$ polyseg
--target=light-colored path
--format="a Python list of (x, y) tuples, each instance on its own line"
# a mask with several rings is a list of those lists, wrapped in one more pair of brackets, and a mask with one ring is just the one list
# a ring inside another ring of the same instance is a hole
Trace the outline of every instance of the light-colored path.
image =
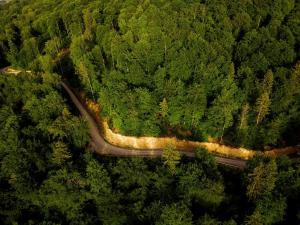
[[(90, 134), (92, 141), (91, 145), (94, 151), (99, 154), (104, 155), (116, 156), (129, 157), (161, 157), (163, 150), (161, 149), (132, 149), (120, 147), (115, 146), (111, 144), (104, 140), (99, 131), (97, 124), (94, 119), (80, 101), (74, 93), (71, 88), (66, 82), (62, 82), (62, 85), (68, 94), (75, 105), (79, 110), (81, 114), (87, 121), (90, 129)], [(222, 156), (215, 156), (217, 163), (241, 169), (245, 168), (247, 160), (243, 159), (239, 159)], [(275, 149), (262, 153), (268, 156), (275, 156), (286, 155), (299, 152), (299, 146), (293, 146), (282, 149)], [(10, 67), (6, 67), (4, 68), (0, 68), (0, 72), (8, 74), (12, 74), (17, 75), (22, 71), (14, 69)], [(190, 149), (183, 148), (178, 150), (179, 152), (189, 157), (195, 157), (195, 152)], [(299, 159), (294, 157), (293, 161), (297, 161)], [(26, 71), (24, 72), (31, 73), (31, 71)]]
[[(163, 150), (161, 149), (150, 150), (144, 149), (139, 150), (133, 149), (119, 148), (121, 147), (114, 146), (106, 142), (100, 134), (97, 124), (93, 118), (85, 108), (71, 89), (65, 82), (62, 82), (62, 85), (66, 91), (69, 95), (72, 101), (78, 109), (89, 125), (92, 142), (92, 146), (93, 150), (99, 154), (103, 155), (118, 156), (128, 157), (132, 156), (147, 157), (161, 157)], [(246, 164), (246, 161), (241, 159), (233, 159), (224, 157), (216, 156), (216, 159), (218, 163), (229, 166), (241, 169), (245, 168)], [(188, 156), (189, 157), (194, 157), (196, 153), (182, 150), (179, 150), (180, 153)]]

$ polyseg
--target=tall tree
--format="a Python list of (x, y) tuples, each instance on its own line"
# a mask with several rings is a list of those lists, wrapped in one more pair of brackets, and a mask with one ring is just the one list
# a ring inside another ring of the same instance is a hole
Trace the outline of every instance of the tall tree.
[(275, 183), (277, 179), (277, 166), (275, 160), (270, 160), (270, 162), (265, 165), (262, 163), (259, 164), (249, 176), (249, 183), (247, 187), (247, 195), (250, 200), (255, 200), (262, 196), (271, 192), (275, 187)]
[(190, 211), (185, 205), (181, 204), (171, 204), (173, 205), (169, 205), (165, 206), (159, 219), (155, 224), (158, 225), (189, 225), (193, 224), (191, 218), (191, 213)]
[(180, 154), (172, 145), (168, 145), (163, 151), (162, 157), (164, 161), (164, 163), (169, 169), (172, 174), (175, 174), (176, 170), (176, 166), (179, 164), (180, 160)]
[(260, 96), (257, 100), (256, 104), (257, 108), (257, 110), (256, 125), (257, 125), (263, 120), (268, 113), (269, 111), (269, 107), (271, 103), (270, 97), (272, 89), (273, 83), (273, 74), (271, 70), (269, 70), (266, 74), (261, 87), (260, 90), (261, 95)]

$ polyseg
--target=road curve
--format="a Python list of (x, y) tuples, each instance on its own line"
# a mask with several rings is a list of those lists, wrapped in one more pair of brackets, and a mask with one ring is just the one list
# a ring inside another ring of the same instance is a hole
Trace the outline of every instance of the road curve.
[[(97, 153), (103, 155), (115, 156), (130, 157), (134, 156), (137, 157), (161, 157), (163, 150), (161, 149), (151, 150), (143, 149), (139, 150), (133, 149), (119, 148), (121, 147), (114, 146), (105, 141), (103, 137), (100, 134), (97, 124), (93, 118), (90, 114), (85, 108), (74, 93), (71, 88), (67, 83), (62, 81), (61, 83), (63, 87), (66, 91), (70, 97), (72, 101), (78, 109), (83, 117), (87, 121), (90, 130), (90, 134), (92, 141), (91, 145), (93, 150)], [(224, 165), (240, 169), (244, 169), (246, 165), (246, 161), (241, 159), (233, 159), (219, 156), (215, 156), (218, 163)], [(195, 157), (195, 152), (189, 152), (179, 149), (179, 152), (189, 157)]]

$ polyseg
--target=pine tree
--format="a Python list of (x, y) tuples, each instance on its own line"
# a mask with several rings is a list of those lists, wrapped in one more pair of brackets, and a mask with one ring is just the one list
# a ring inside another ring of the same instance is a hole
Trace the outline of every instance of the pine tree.
[(265, 118), (269, 111), (269, 109), (271, 102), (270, 95), (272, 90), (273, 82), (273, 74), (271, 70), (268, 70), (263, 81), (263, 83), (260, 91), (261, 93), (260, 97), (257, 99), (256, 106), (257, 114), (256, 121), (256, 125), (257, 125)]
[(271, 160), (270, 162), (265, 165), (262, 163), (259, 164), (249, 176), (250, 180), (250, 182), (247, 187), (247, 195), (250, 200), (255, 200), (259, 197), (271, 192), (275, 187), (275, 183), (277, 179), (277, 165), (275, 161), (276, 160)]
[[(80, 62), (78, 67), (79, 73), (84, 81), (84, 82), (88, 84), (89, 87), (92, 94), (93, 100), (96, 101), (95, 99), (94, 90), (91, 80), (88, 69), (86, 65), (90, 65), (88, 64), (86, 64), (82, 62)], [(88, 61), (86, 60), (85, 60), (86, 62)]]
[(162, 102), (160, 102), (159, 106), (160, 104), (160, 112), (161, 116), (165, 119), (168, 113), (168, 104), (166, 98), (164, 98)]
[(53, 150), (52, 159), (54, 163), (60, 165), (64, 163), (64, 162), (70, 158), (71, 158), (71, 155), (68, 149), (68, 146), (64, 143), (60, 141), (59, 141), (55, 143), (52, 148)]
[(271, 70), (268, 70), (264, 78), (262, 86), (262, 91), (265, 92), (270, 93), (272, 89), (273, 83), (274, 78), (273, 73)]
[(269, 107), (271, 103), (271, 100), (269, 98), (269, 94), (266, 92), (265, 91), (257, 100), (257, 101), (256, 105), (258, 114), (257, 113), (256, 121), (256, 125), (258, 125), (265, 117), (268, 113), (269, 111)]
[(169, 169), (172, 174), (175, 174), (176, 170), (176, 166), (179, 164), (180, 160), (181, 157), (179, 152), (171, 145), (168, 145), (163, 151), (162, 157), (164, 161), (164, 163)]
[(241, 115), (240, 124), (239, 129), (246, 129), (248, 125), (248, 116), (249, 110), (250, 108), (248, 103), (246, 103), (243, 107)]
[(92, 41), (94, 38), (94, 33), (93, 33), (96, 26), (96, 23), (94, 18), (93, 17), (92, 13), (87, 9), (88, 10), (84, 10), (83, 19), (84, 20), (85, 30), (83, 36), (85, 40), (87, 40)]

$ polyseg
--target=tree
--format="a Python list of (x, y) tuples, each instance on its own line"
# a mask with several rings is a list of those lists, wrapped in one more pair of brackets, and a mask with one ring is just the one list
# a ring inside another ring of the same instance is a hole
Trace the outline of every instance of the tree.
[(200, 85), (196, 84), (195, 85), (189, 86), (187, 93), (186, 99), (187, 101), (183, 107), (185, 111), (184, 114), (183, 123), (190, 129), (194, 129), (199, 125), (201, 120), (205, 113), (207, 102), (205, 91), (204, 87)]
[(183, 204), (177, 203), (176, 203), (169, 205), (165, 206), (159, 219), (155, 224), (158, 225), (192, 225), (192, 215), (189, 209)]
[(48, 179), (44, 182), (39, 190), (39, 194), (35, 200), (35, 204), (42, 208), (46, 216), (48, 211), (49, 213), (53, 207), (54, 208), (63, 215), (63, 218), (68, 221), (72, 221), (77, 220), (82, 216), (81, 208), (86, 199), (86, 196), (82, 194), (83, 191), (86, 186), (86, 184), (82, 176), (75, 170), (71, 172), (65, 168), (55, 171), (50, 174)]
[(269, 94), (266, 92), (265, 92), (257, 99), (256, 106), (257, 114), (258, 112), (256, 119), (256, 125), (258, 125), (265, 117), (269, 112), (269, 108), (271, 103), (270, 101)]
[(266, 74), (262, 84), (260, 92), (261, 92), (261, 94), (256, 103), (257, 110), (256, 125), (258, 125), (265, 117), (268, 113), (269, 111), (269, 107), (271, 103), (270, 96), (272, 90), (273, 82), (273, 74), (271, 70), (269, 70)]
[(83, 19), (85, 27), (85, 30), (83, 35), (84, 39), (91, 41), (93, 40), (94, 36), (94, 31), (96, 27), (96, 22), (94, 18), (92, 13), (91, 13), (90, 9), (87, 9), (83, 11)]
[(248, 115), (250, 107), (248, 103), (247, 103), (243, 106), (241, 116), (239, 129), (246, 129), (248, 125)]
[(44, 50), (46, 54), (50, 55), (52, 59), (56, 59), (55, 58), (59, 52), (62, 46), (62, 40), (58, 37), (53, 37), (53, 38), (45, 43), (45, 47)]
[(94, 90), (90, 76), (88, 69), (88, 68), (85, 66), (89, 64), (84, 64), (82, 61), (79, 65), (78, 69), (79, 73), (82, 77), (82, 78), (86, 84), (87, 82), (88, 84), (88, 85), (92, 94), (92, 97), (94, 101), (96, 101), (95, 97)]
[(251, 200), (255, 200), (265, 195), (266, 194), (271, 193), (275, 187), (275, 183), (277, 179), (277, 166), (275, 160), (271, 160), (265, 165), (262, 163), (259, 164), (249, 176), (249, 183), (247, 187), (247, 195), (250, 201)]
[(153, 173), (149, 169), (143, 158), (134, 158), (124, 159), (120, 158), (112, 169), (112, 175), (119, 178), (114, 182), (115, 190), (124, 193), (124, 192), (128, 194), (124, 195), (120, 195), (120, 201), (123, 202), (123, 209), (130, 219), (136, 220), (135, 215), (140, 214), (143, 208), (146, 203), (147, 197), (150, 191), (149, 189), (152, 185), (151, 180), (155, 177)]
[(168, 104), (166, 98), (165, 99), (164, 97), (162, 102), (160, 102), (159, 106), (160, 104), (160, 113), (164, 120), (168, 114)]
[(58, 165), (62, 165), (65, 161), (71, 158), (71, 155), (68, 149), (68, 146), (64, 143), (59, 141), (59, 142), (54, 143), (52, 149), (53, 149), (52, 158), (53, 162)]
[(90, 137), (88, 131), (88, 127), (86, 122), (84, 119), (75, 117), (72, 117), (72, 119), (68, 119), (67, 122), (66, 127), (68, 128), (67, 132), (72, 138), (72, 142), (74, 145), (76, 147), (80, 149), (80, 148), (84, 148), (88, 143), (90, 139)]
[(248, 216), (246, 220), (246, 224), (266, 224), (266, 225), (278, 223), (282, 221), (283, 221), (285, 213), (286, 207), (286, 202), (284, 198), (280, 198), (278, 199), (269, 196), (257, 201), (255, 209), (252, 215)]
[(220, 135), (221, 142), (222, 142), (225, 129), (229, 128), (233, 123), (233, 117), (234, 113), (238, 110), (239, 106), (239, 102), (237, 97), (236, 96), (239, 92), (238, 93), (238, 88), (234, 82), (231, 78), (229, 78), (224, 81), (225, 83), (223, 88), (220, 94), (213, 102), (213, 106), (209, 108), (208, 121), (208, 126), (212, 126), (216, 131), (215, 131), (214, 136), (216, 133), (219, 137)]
[(245, 222), (245, 225), (264, 225), (262, 216), (259, 211), (255, 211), (252, 215), (248, 216)]
[(19, 65), (23, 67), (29, 67), (39, 54), (38, 43), (36, 38), (32, 37), (33, 38), (26, 39), (23, 44), (23, 46), (19, 53), (19, 57), (20, 57), (19, 61)]
[(114, 194), (112, 187), (112, 183), (110, 179), (110, 175), (103, 165), (93, 158), (93, 156), (89, 154), (85, 154), (84, 158), (87, 164), (86, 169), (86, 183), (88, 186), (88, 190), (85, 194), (89, 200), (95, 203), (94, 207), (97, 212), (95, 216), (95, 220), (101, 219), (101, 223), (109, 225), (112, 224), (117, 224), (124, 223), (125, 216), (120, 212), (119, 197), (115, 192)]
[(54, 64), (50, 55), (46, 54), (46, 55), (41, 56), (37, 59), (39, 59), (42, 71), (50, 73), (53, 72), (54, 66)]
[(286, 82), (284, 86), (284, 91), (285, 95), (281, 102), (280, 103), (284, 109), (285, 110), (293, 105), (297, 105), (295, 102), (297, 98), (296, 96), (299, 96), (300, 92), (299, 88), (300, 82), (300, 61), (298, 61), (291, 72), (290, 79), (286, 80)]
[(178, 190), (181, 196), (183, 196), (184, 200), (190, 203), (196, 203), (207, 209), (216, 209), (220, 205), (223, 200), (225, 196), (224, 191), (224, 186), (222, 182), (218, 178), (218, 174), (213, 177), (213, 169), (201, 165), (200, 160), (192, 163), (187, 163), (177, 169), (177, 175), (179, 179), (178, 186)]
[(162, 157), (164, 161), (164, 165), (166, 165), (169, 169), (172, 174), (175, 174), (176, 170), (176, 166), (179, 164), (180, 160), (180, 153), (171, 145), (169, 145), (163, 150)]
[(200, 218), (197, 222), (199, 222), (196, 224), (203, 225), (217, 225), (226, 224), (226, 225), (233, 224), (231, 225), (237, 224), (233, 221), (232, 223), (232, 221), (221, 223), (223, 222), (219, 221), (215, 218), (214, 218), (207, 214), (204, 215), (204, 216)]

